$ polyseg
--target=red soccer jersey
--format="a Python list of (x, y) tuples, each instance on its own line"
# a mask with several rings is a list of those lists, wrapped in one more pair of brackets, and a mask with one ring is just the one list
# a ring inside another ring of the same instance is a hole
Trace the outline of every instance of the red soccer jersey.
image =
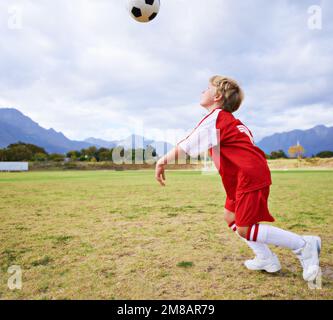
[(270, 172), (264, 152), (255, 145), (251, 131), (239, 120), (230, 113), (220, 109), (215, 109), (202, 119), (189, 136), (178, 144), (186, 153), (193, 157), (197, 157), (201, 152), (209, 151), (222, 179), (227, 195), (231, 199), (235, 199), (236, 193), (243, 193), (260, 189), (271, 184), (271, 177)]

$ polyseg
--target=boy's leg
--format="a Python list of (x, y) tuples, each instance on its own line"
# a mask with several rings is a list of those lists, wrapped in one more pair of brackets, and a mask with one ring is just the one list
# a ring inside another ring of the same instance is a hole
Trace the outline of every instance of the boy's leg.
[(270, 244), (291, 249), (292, 250), (296, 250), (300, 249), (304, 247), (306, 243), (304, 239), (299, 235), (270, 225), (262, 224), (256, 224), (250, 227), (238, 227), (237, 229), (240, 236), (246, 239), (246, 240), (264, 244)]
[(235, 214), (227, 209), (225, 209), (225, 219), (228, 223), (228, 224), (232, 231), (236, 232), (237, 235), (244, 241), (245, 241), (255, 254), (255, 258), (251, 260), (246, 260), (244, 263), (246, 267), (250, 270), (265, 270), (266, 272), (273, 273), (281, 270), (281, 266), (278, 258), (275, 254), (274, 255), (266, 244), (249, 241), (242, 237), (237, 233), (237, 229), (236, 225), (234, 221), (235, 217)]
[[(246, 242), (248, 246), (252, 249), (256, 256), (260, 259), (266, 259), (272, 256), (273, 254), (269, 248), (266, 244), (251, 241), (247, 241), (244, 237), (240, 237), (242, 240)], [(228, 224), (229, 228), (233, 231), (239, 236), (237, 232), (236, 233), (237, 229), (235, 222), (235, 213), (225, 208), (224, 212), (224, 216), (225, 220)]]
[(296, 250), (304, 247), (305, 243), (304, 239), (300, 236), (294, 233), (275, 227), (268, 225), (260, 224), (260, 229), (258, 222), (263, 221), (273, 222), (274, 220), (269, 211), (268, 207), (269, 187), (265, 187), (265, 188), (246, 193), (240, 194), (236, 200), (237, 214), (237, 221), (236, 221), (238, 233), (244, 238), (250, 241), (267, 244), (271, 244)]
[(321, 247), (321, 239), (318, 237), (310, 236), (306, 237), (302, 237), (292, 232), (268, 225), (256, 224), (250, 227), (237, 227), (237, 231), (241, 236), (249, 241), (252, 241), (264, 244), (270, 244), (291, 249), (298, 256), (303, 268), (303, 276), (304, 280), (309, 281), (315, 280), (319, 272), (319, 255)]
[(240, 236), (250, 241), (256, 242), (269, 245), (270, 244), (291, 249), (297, 256), (300, 260), (303, 268), (303, 277), (306, 281), (310, 281), (314, 280), (319, 272), (319, 254), (321, 245), (321, 241), (319, 237), (307, 236), (309, 237), (302, 237), (297, 234), (270, 225), (262, 224), (258, 224), (259, 221), (266, 221), (271, 222), (275, 220), (270, 214), (268, 207), (269, 186), (252, 192), (244, 193), (238, 195), (236, 207), (237, 216), (236, 217), (237, 231)]

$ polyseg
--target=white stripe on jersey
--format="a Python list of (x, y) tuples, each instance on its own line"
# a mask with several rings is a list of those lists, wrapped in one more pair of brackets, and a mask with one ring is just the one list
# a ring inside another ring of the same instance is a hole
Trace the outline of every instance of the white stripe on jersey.
[(196, 128), (192, 132), (189, 136), (178, 144), (184, 151), (192, 157), (196, 157), (202, 153), (213, 147), (218, 145), (219, 141), (219, 133), (216, 127), (217, 118), (222, 109), (216, 109), (210, 113), (208, 116), (204, 117)]
[(238, 125), (237, 128), (238, 128), (240, 132), (244, 133), (249, 137), (252, 144), (254, 144), (254, 140), (250, 132), (250, 131), (246, 126), (242, 125)]

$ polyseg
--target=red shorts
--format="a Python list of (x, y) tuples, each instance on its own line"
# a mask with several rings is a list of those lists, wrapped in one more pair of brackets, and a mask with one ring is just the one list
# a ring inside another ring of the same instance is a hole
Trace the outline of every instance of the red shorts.
[(268, 198), (270, 190), (269, 186), (258, 190), (249, 192), (236, 195), (236, 199), (231, 199), (227, 197), (225, 205), (226, 209), (234, 213), (235, 213), (235, 220), (236, 226), (240, 227), (244, 227), (251, 226), (262, 221), (273, 222), (275, 221), (271, 215), (268, 208)]

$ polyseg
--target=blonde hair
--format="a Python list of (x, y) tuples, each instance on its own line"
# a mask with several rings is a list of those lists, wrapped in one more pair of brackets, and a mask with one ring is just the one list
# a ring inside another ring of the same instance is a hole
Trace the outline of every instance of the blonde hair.
[(232, 113), (238, 110), (244, 98), (244, 94), (242, 90), (236, 81), (230, 78), (216, 75), (209, 79), (210, 83), (216, 88), (216, 95), (221, 94), (222, 96), (222, 102), (221, 109)]

